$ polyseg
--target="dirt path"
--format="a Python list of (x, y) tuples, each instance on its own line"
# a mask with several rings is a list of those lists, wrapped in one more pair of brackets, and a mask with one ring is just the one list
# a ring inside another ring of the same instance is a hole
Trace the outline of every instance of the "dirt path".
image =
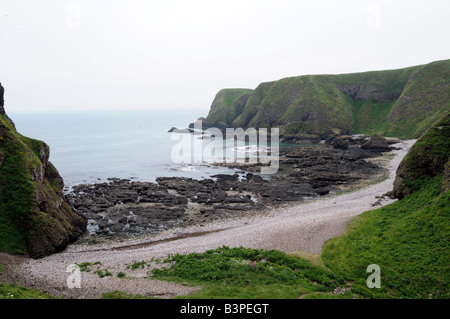
[[(198, 252), (223, 246), (236, 247), (241, 246), (258, 249), (275, 249), (287, 252), (300, 250), (319, 255), (324, 242), (345, 232), (346, 224), (354, 217), (364, 212), (392, 203), (391, 199), (382, 200), (377, 207), (372, 205), (378, 201), (374, 196), (381, 196), (392, 189), (396, 168), (415, 141), (405, 141), (395, 146), (400, 147), (390, 164), (390, 177), (383, 182), (351, 193), (310, 202), (274, 211), (261, 217), (220, 222), (202, 227), (192, 227), (169, 231), (157, 236), (120, 243), (96, 245), (72, 245), (64, 252), (38, 260), (22, 259), (13, 265), (8, 272), (15, 283), (37, 288), (54, 295), (69, 298), (100, 298), (104, 293), (118, 290), (129, 293), (166, 298), (178, 295), (187, 295), (197, 289), (144, 278), (149, 268), (132, 271), (126, 268), (126, 264), (156, 258), (165, 258), (168, 254)], [(102, 267), (115, 275), (101, 279), (95, 272), (81, 272), (81, 288), (67, 289), (67, 279), (70, 273), (66, 272), (68, 266), (75, 263), (92, 262), (102, 262)], [(118, 272), (123, 272), (134, 279), (121, 279), (116, 276)]]

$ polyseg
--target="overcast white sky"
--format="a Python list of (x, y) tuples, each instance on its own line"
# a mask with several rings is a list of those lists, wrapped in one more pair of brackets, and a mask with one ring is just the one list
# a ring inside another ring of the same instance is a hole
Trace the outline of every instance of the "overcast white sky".
[(6, 89), (6, 111), (48, 110), (173, 109), (182, 108), (203, 109), (207, 112), (216, 93), (222, 88), (239, 87), (254, 88), (261, 82), (276, 80), (284, 77), (308, 74), (333, 74), (399, 68), (450, 58), (450, 0), (375, 0), (371, 1), (359, 0), (163, 0), (0, 0), (0, 81)]

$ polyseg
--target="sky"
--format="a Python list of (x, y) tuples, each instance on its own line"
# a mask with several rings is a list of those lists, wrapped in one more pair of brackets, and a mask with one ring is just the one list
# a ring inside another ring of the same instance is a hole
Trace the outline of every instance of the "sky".
[(5, 107), (8, 112), (48, 111), (169, 110), (187, 109), (204, 110), (206, 115), (217, 92), (223, 88), (255, 88), (262, 82), (273, 81), (286, 77), (310, 74), (337, 74), (402, 68), (450, 58), (450, 42), (448, 36), (450, 29), (450, 1), (446, 0), (256, 0), (42, 0), (2, 0), (0, 7), (0, 81), (5, 88)]

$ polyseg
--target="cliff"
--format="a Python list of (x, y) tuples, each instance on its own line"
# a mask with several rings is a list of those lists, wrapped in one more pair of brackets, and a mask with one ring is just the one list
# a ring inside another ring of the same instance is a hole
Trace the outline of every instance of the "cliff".
[(442, 174), (443, 176), (443, 184), (442, 188), (444, 191), (448, 190), (449, 179), (448, 179), (450, 163), (449, 159), (450, 155), (450, 112), (440, 120), (433, 125), (413, 146), (398, 168), (393, 193), (396, 198), (402, 199), (420, 189), (429, 179)]
[[(291, 141), (304, 138), (322, 138), (332, 135), (341, 135), (361, 133), (368, 135), (377, 134), (401, 138), (418, 138), (437, 120), (443, 116), (450, 108), (450, 60), (435, 62), (425, 65), (393, 70), (336, 75), (307, 75), (282, 79), (277, 81), (262, 83), (254, 91), (246, 90), (239, 96), (239, 89), (222, 89), (211, 106), (211, 111), (204, 122), (206, 127), (221, 127), (225, 125), (244, 128), (279, 127), (284, 138)], [(232, 107), (233, 103), (241, 96), (238, 107)], [(228, 95), (235, 97), (235, 99), (221, 98)]]
[(0, 251), (19, 254), (27, 254), (33, 258), (38, 258), (64, 250), (68, 244), (75, 241), (85, 232), (87, 223), (84, 217), (79, 216), (71, 210), (63, 194), (63, 181), (57, 170), (49, 161), (49, 147), (43, 142), (25, 137), (18, 133), (12, 121), (5, 113), (3, 96), (4, 90), (0, 84), (0, 225)]
[(209, 114), (207, 118), (204, 122), (206, 126), (225, 127), (230, 127), (236, 117), (240, 115), (243, 111), (246, 104), (249, 98), (254, 91), (250, 89), (223, 89), (217, 93), (214, 100), (213, 100)]

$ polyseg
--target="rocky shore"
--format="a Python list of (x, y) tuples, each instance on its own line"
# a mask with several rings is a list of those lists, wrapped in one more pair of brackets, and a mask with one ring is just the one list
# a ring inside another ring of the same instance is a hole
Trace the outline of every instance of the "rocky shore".
[(165, 230), (183, 226), (201, 225), (223, 219), (238, 218), (256, 214), (262, 214), (272, 208), (315, 199), (331, 194), (335, 194), (383, 175), (386, 170), (379, 160), (383, 154), (392, 150), (386, 140), (380, 142), (375, 136), (370, 139), (363, 137), (341, 137), (325, 144), (296, 148), (280, 148), (280, 170), (278, 175), (270, 176), (259, 176), (259, 164), (224, 164), (236, 170), (235, 175), (217, 175), (201, 180), (177, 177), (160, 177), (154, 182), (139, 182), (128, 179), (109, 178), (108, 182), (89, 185), (76, 185), (66, 196), (70, 205), (75, 211), (88, 219), (89, 240), (128, 238), (148, 234), (155, 234)]

